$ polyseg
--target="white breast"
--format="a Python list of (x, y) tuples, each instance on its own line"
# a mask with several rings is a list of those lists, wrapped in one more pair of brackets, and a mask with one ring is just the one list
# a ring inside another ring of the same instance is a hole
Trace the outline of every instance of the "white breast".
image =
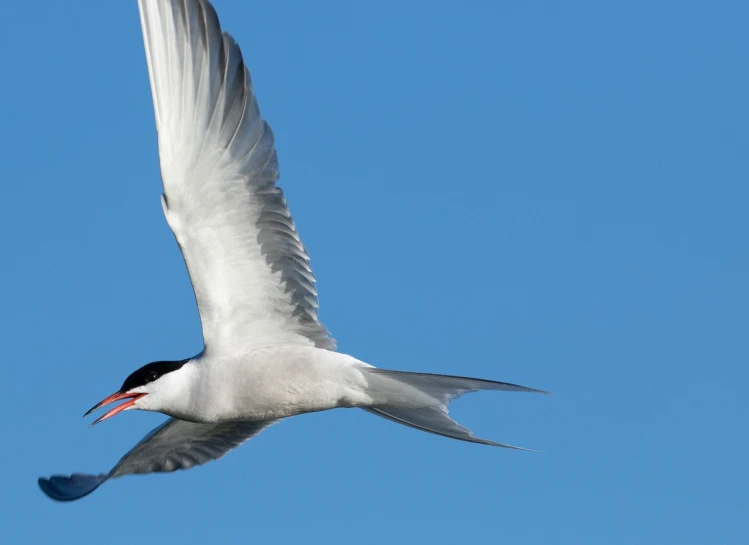
[(184, 407), (191, 420), (202, 422), (234, 420), (261, 420), (286, 417), (302, 413), (325, 410), (340, 407), (368, 406), (373, 400), (366, 393), (367, 382), (359, 369), (368, 365), (348, 355), (308, 346), (287, 346), (260, 348), (238, 356), (213, 356), (207, 351), (195, 363), (197, 372), (192, 379), (190, 400)]

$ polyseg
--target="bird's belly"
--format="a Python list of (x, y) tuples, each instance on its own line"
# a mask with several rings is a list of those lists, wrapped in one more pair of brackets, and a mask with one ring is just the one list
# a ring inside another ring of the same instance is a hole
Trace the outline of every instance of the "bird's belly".
[(223, 396), (218, 403), (211, 403), (212, 411), (205, 411), (210, 420), (215, 421), (244, 420), (264, 420), (288, 417), (303, 413), (327, 410), (340, 406), (339, 401), (335, 396), (323, 396), (318, 393), (314, 395), (308, 395), (303, 392), (295, 392), (292, 387), (285, 391), (276, 391), (269, 393), (256, 388), (249, 387), (245, 389), (237, 389), (229, 395)]
[[(304, 413), (321, 411), (339, 407), (367, 406), (372, 400), (365, 392), (366, 384), (357, 379), (362, 375), (348, 364), (338, 363), (335, 358), (341, 356), (331, 352), (308, 348), (297, 352), (279, 354), (271, 352), (267, 354), (256, 354), (251, 358), (228, 365), (217, 365), (206, 384), (204, 392), (196, 402), (194, 408), (200, 407), (198, 418), (202, 421), (263, 420), (282, 418)], [(321, 360), (320, 355), (327, 359)]]

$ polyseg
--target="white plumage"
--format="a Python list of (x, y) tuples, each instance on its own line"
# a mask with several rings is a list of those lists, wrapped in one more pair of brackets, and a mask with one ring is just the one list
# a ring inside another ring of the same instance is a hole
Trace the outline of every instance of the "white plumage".
[(318, 299), (309, 257), (300, 239), (281, 190), (274, 185), (280, 174), (271, 127), (262, 119), (247, 70), (235, 40), (221, 30), (215, 12), (207, 2), (140, 0), (139, 4), (157, 128), (164, 197), (162, 201), (166, 218), (182, 251), (195, 290), (206, 346), (228, 350), (248, 348), (248, 343), (304, 343), (334, 350), (335, 344), (317, 318)]
[(509, 446), (478, 438), (448, 417), (448, 404), (460, 395), (479, 390), (532, 391), (538, 390), (482, 379), (381, 370), (335, 350), (335, 341), (318, 319), (318, 298), (308, 253), (302, 243), (281, 190), (275, 184), (279, 174), (272, 130), (261, 115), (239, 47), (221, 28), (214, 9), (207, 0), (138, 0), (157, 128), (163, 189), (162, 208), (185, 259), (196, 298), (203, 328), (204, 350), (189, 361), (149, 363), (129, 376), (120, 390), (91, 409), (122, 399), (131, 400), (108, 412), (95, 423), (129, 408), (161, 412), (172, 417), (149, 434), (106, 474), (59, 476), (38, 479), (42, 490), (56, 500), (74, 500), (91, 492), (107, 479), (135, 473), (165, 472), (192, 467), (217, 458), (284, 417), (341, 407), (358, 407), (401, 424), (466, 441), (505, 447)]

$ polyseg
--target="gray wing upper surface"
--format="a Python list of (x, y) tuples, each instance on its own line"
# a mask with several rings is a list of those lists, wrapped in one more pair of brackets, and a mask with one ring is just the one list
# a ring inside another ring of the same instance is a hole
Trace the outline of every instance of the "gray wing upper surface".
[(72, 501), (89, 494), (109, 479), (134, 474), (161, 473), (190, 468), (220, 458), (225, 454), (261, 432), (265, 428), (277, 422), (272, 420), (249, 422), (193, 423), (171, 418), (148, 434), (115, 465), (110, 472), (98, 475), (76, 474), (68, 476), (56, 475), (49, 478), (39, 478), (39, 486), (48, 496), (59, 501)]
[(334, 350), (336, 343), (318, 319), (318, 296), (308, 254), (298, 234), (281, 189), (275, 185), (279, 173), (273, 133), (260, 114), (250, 77), (238, 46), (230, 35), (223, 33), (213, 6), (206, 0), (138, 0), (157, 128), (164, 195), (162, 202), (165, 215), (185, 259), (198, 303), (206, 346), (231, 349), (239, 344), (244, 348), (255, 343), (303, 343)]

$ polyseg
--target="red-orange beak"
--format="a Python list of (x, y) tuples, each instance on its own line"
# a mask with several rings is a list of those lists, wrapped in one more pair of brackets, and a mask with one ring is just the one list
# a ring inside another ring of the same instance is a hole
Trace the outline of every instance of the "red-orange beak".
[(83, 415), (84, 417), (101, 407), (120, 400), (127, 399), (130, 400), (110, 410), (92, 423), (89, 427), (97, 424), (105, 420), (134, 405), (137, 400), (138, 399), (148, 394), (145, 393), (128, 393), (116, 392), (98, 403)]

